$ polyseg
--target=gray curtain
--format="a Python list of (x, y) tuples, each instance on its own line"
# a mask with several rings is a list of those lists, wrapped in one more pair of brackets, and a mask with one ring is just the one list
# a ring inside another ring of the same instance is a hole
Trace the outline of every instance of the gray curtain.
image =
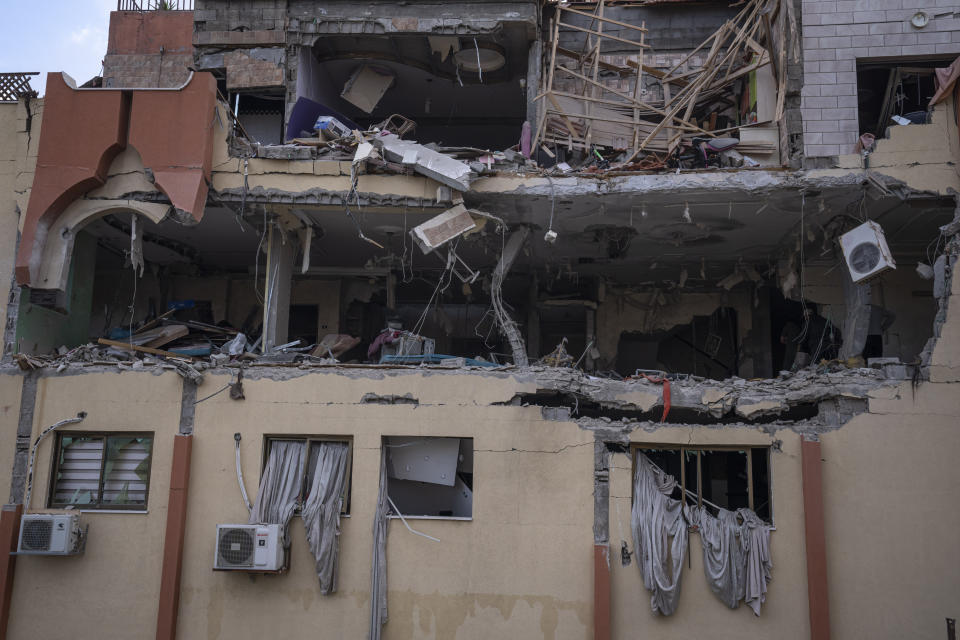
[(741, 532), (736, 513), (721, 508), (716, 517), (711, 514), (704, 508), (698, 509), (694, 508), (690, 510), (696, 516), (694, 521), (699, 521), (700, 536), (703, 549), (704, 569), (708, 583), (714, 594), (727, 606), (732, 609), (738, 608), (740, 600), (744, 598), (745, 580), (745, 560), (740, 538)]
[(315, 442), (313, 446), (317, 451), (317, 461), (307, 499), (303, 506), (301, 513), (305, 528), (308, 544), (315, 559), (321, 594), (326, 595), (336, 591), (342, 497), (346, 476), (348, 453), (348, 444), (341, 442)]
[(386, 449), (381, 447), (379, 490), (375, 516), (373, 526), (373, 545), (371, 567), (371, 604), (369, 640), (381, 640), (382, 625), (386, 623), (388, 615), (387, 608), (387, 580), (386, 539), (388, 527), (388, 519), (389, 507), (387, 499)]
[(306, 459), (306, 442), (274, 441), (271, 445), (266, 465), (264, 469), (257, 495), (249, 520), (249, 524), (280, 524), (284, 526), (283, 545), (288, 548), (290, 543), (287, 528), (296, 508), (303, 476)]
[(688, 532), (683, 503), (669, 497), (677, 483), (673, 477), (660, 470), (642, 454), (638, 454), (634, 482), (634, 495), (631, 517), (634, 545), (645, 588), (651, 592), (651, 608), (656, 613), (669, 616), (676, 610), (679, 598), (683, 563), (687, 545)]

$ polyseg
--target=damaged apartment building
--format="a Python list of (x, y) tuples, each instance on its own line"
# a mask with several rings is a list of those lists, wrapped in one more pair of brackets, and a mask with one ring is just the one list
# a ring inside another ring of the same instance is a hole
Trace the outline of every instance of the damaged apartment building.
[(472, 2), (249, 0), (118, 0), (100, 77), (89, 79), (50, 73), (39, 97), (34, 73), (0, 69), (0, 272), (8, 274), (0, 384), (0, 467), (10, 495), (0, 514), (0, 638), (244, 638), (315, 632), (341, 638), (668, 638), (707, 634), (720, 638), (955, 638), (960, 589), (959, 516), (948, 507), (959, 489), (960, 306), (952, 302), (960, 238), (960, 3), (925, 0), (479, 0)]

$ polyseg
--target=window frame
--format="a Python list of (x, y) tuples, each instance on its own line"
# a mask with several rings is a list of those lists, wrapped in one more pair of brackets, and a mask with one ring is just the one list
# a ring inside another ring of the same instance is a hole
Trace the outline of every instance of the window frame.
[[(678, 484), (685, 505), (688, 498), (686, 482), (687, 468), (685, 451), (697, 452), (696, 469), (697, 487), (690, 489), (696, 496), (696, 507), (703, 508), (702, 486), (703, 482), (702, 472), (701, 451), (745, 451), (748, 494), (748, 507), (755, 512), (756, 500), (753, 473), (753, 450), (758, 449), (763, 451), (767, 458), (767, 480), (769, 524), (774, 525), (773, 484), (770, 454), (772, 447), (768, 445), (702, 445), (680, 444), (651, 444), (639, 442), (632, 442), (630, 447), (631, 457), (631, 478), (633, 478), (636, 471), (637, 454), (645, 450), (654, 451), (680, 451), (681, 470)], [(634, 484), (631, 480), (631, 503), (634, 497)]]
[[(393, 512), (392, 507), (388, 510), (387, 518), (401, 520), (429, 520), (470, 522), (474, 521), (474, 510), (471, 500), (471, 516), (420, 515), (404, 513), (400, 516)], [(393, 434), (381, 436), (381, 446), (386, 449), (390, 449), (389, 438), (408, 438), (433, 439), (454, 438), (458, 440), (469, 440), (471, 444), (471, 451), (474, 466), (476, 462), (475, 453), (476, 450), (474, 446), (475, 436), (416, 435), (410, 436)], [(475, 469), (471, 473), (471, 484), (469, 488), (473, 496), (476, 492), (476, 473)], [(389, 498), (389, 477), (387, 477), (387, 495)]]
[(298, 516), (307, 497), (305, 493), (309, 471), (309, 465), (313, 442), (338, 442), (347, 444), (348, 448), (347, 461), (347, 470), (342, 497), (344, 498), (340, 513), (340, 517), (350, 517), (352, 502), (352, 472), (354, 441), (352, 435), (336, 435), (264, 434), (258, 487), (268, 460), (271, 444), (275, 441), (301, 442), (305, 440), (307, 444), (306, 461), (302, 482), (294, 515)]
[[(57, 431), (54, 443), (46, 504), (48, 509), (76, 508), (80, 511), (105, 512), (131, 512), (142, 513), (148, 511), (154, 451), (156, 440), (155, 431)], [(109, 438), (123, 438), (150, 438), (151, 443), (148, 458), (143, 504), (103, 504), (103, 496), (105, 479), (104, 475), (108, 453), (107, 442)], [(55, 502), (55, 498), (61, 462), (62, 441), (63, 437), (82, 438), (103, 438), (103, 448), (98, 475), (97, 503), (83, 505)]]

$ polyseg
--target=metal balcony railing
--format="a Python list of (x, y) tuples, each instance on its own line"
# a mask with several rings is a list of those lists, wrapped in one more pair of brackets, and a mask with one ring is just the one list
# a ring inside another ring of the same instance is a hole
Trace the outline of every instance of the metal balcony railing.
[(117, 7), (117, 11), (140, 11), (140, 12), (165, 10), (174, 11), (192, 11), (194, 8), (194, 0), (118, 0)]

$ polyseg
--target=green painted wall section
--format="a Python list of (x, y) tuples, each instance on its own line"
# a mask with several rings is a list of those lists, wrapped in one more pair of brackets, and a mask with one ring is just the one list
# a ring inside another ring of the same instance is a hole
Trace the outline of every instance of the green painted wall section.
[(74, 347), (88, 342), (96, 259), (97, 244), (96, 237), (80, 231), (75, 241), (66, 294), (67, 299), (66, 313), (29, 303), (29, 290), (24, 288), (18, 317), (15, 342), (15, 351), (28, 354), (49, 354), (61, 346)]

